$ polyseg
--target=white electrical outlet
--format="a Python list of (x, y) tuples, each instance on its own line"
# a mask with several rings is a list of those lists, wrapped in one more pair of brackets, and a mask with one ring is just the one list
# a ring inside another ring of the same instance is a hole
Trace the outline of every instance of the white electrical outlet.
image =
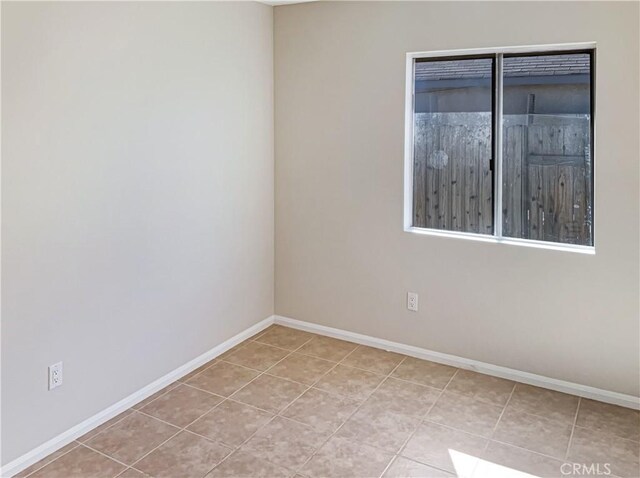
[(418, 310), (418, 294), (414, 292), (408, 292), (407, 295), (407, 307), (409, 310), (417, 312)]
[(62, 361), (52, 365), (48, 367), (49, 375), (49, 390), (52, 390), (62, 385), (63, 381), (63, 365)]

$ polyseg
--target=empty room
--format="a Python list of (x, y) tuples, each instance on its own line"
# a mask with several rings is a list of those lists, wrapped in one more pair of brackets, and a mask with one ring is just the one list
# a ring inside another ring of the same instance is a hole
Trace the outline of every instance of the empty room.
[(640, 1), (1, 1), (1, 191), (0, 476), (7, 478), (485, 478), (640, 477)]

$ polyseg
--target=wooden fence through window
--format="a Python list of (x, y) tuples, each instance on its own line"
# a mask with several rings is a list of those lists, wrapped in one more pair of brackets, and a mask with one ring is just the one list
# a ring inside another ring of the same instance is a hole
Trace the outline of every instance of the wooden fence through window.
[[(592, 246), (592, 189), (589, 115), (533, 115), (504, 115), (503, 144), (503, 236)], [(487, 113), (417, 113), (414, 119), (414, 177), (413, 226), (420, 227), (487, 234), (492, 234), (493, 220), (492, 175), (488, 165), (492, 155), (491, 130), (491, 115)]]

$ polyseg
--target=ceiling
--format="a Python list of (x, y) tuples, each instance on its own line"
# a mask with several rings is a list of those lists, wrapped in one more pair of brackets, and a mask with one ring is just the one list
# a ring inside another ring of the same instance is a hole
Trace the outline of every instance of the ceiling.
[(273, 6), (286, 5), (305, 3), (316, 1), (317, 0), (257, 0), (261, 3)]

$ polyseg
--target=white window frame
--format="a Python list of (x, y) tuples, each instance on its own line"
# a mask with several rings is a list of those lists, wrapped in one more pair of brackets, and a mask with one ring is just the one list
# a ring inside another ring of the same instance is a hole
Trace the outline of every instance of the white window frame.
[[(527, 239), (506, 237), (502, 236), (502, 216), (501, 212), (502, 196), (502, 124), (496, 124), (494, 128), (495, 141), (494, 162), (495, 167), (494, 176), (495, 185), (494, 218), (495, 229), (493, 235), (413, 227), (413, 190), (414, 138), (413, 134), (414, 118), (414, 59), (476, 55), (496, 55), (495, 81), (496, 95), (496, 111), (502, 111), (502, 65), (503, 55), (517, 53), (545, 53), (557, 51), (567, 52), (575, 50), (596, 49), (596, 42), (576, 43), (472, 49), (465, 49), (423, 52), (411, 52), (406, 54), (405, 132), (404, 167), (404, 231), (417, 234), (450, 238), (466, 239), (490, 243), (522, 246), (561, 251), (567, 251), (595, 255), (595, 224), (593, 225), (594, 239), (592, 246), (566, 244)], [(592, 203), (595, 211), (595, 172), (596, 162), (593, 161), (594, 183)], [(595, 119), (591, 117), (593, 136), (592, 140), (595, 146)], [(502, 114), (495, 114), (493, 120), (497, 123), (502, 119)], [(595, 110), (594, 103), (591, 111)]]

